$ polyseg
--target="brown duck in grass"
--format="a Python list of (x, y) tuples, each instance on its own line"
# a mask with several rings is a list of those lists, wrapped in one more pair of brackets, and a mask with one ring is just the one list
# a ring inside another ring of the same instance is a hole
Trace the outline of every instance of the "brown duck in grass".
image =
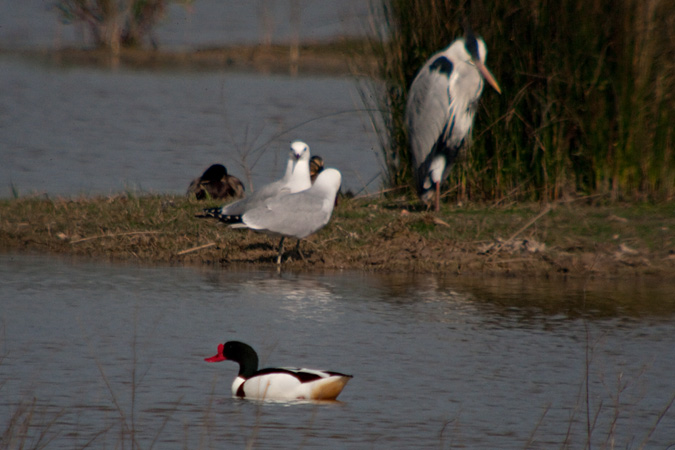
[(238, 178), (228, 174), (226, 167), (221, 164), (213, 164), (199, 177), (193, 180), (190, 184), (187, 191), (187, 195), (193, 195), (200, 200), (209, 198), (216, 199), (238, 199), (244, 197), (244, 185)]

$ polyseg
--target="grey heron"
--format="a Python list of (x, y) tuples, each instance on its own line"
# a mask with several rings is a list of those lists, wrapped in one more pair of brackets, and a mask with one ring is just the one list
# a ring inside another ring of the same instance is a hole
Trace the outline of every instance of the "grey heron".
[(440, 185), (447, 177), (461, 147), (468, 144), (475, 113), (485, 80), (500, 94), (500, 86), (485, 65), (487, 50), (483, 39), (475, 37), (471, 30), (467, 27), (465, 36), (457, 39), (447, 48), (433, 55), (425, 64), (416, 76), (410, 88), (406, 108), (406, 121), (408, 128), (414, 177), (419, 197), (427, 203), (434, 197), (435, 211), (440, 209)]

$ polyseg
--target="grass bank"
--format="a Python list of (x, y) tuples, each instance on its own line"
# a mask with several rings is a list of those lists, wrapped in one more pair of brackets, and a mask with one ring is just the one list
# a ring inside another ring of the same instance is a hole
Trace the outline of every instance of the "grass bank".
[[(675, 273), (675, 210), (669, 204), (611, 205), (591, 205), (581, 201), (555, 204), (544, 207), (534, 203), (505, 206), (492, 204), (444, 207), (438, 215), (412, 209), (407, 200), (359, 199), (341, 199), (329, 224), (322, 230), (302, 243), (303, 260), (288, 243), (283, 265), (286, 270), (352, 270), (375, 271), (558, 277), (583, 277), (652, 276), (672, 278)], [(274, 267), (278, 239), (248, 231), (234, 230), (208, 219), (198, 219), (194, 215), (214, 203), (191, 200), (181, 196), (151, 195), (121, 195), (110, 197), (70, 199), (56, 198), (24, 198), (0, 200), (0, 251), (66, 254), (114, 260), (135, 260), (147, 263), (202, 264), (230, 267), (242, 266), (266, 268)]]

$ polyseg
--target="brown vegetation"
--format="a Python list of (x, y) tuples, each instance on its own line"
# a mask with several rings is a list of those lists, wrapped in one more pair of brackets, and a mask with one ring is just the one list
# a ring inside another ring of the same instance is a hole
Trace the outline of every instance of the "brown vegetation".
[[(253, 71), (264, 73), (331, 75), (354, 75), (357, 71), (366, 75), (375, 74), (375, 61), (371, 53), (365, 49), (365, 43), (357, 40), (341, 40), (336, 42), (302, 44), (297, 48), (287, 45), (236, 45), (225, 47), (204, 48), (194, 51), (166, 50), (158, 51), (135, 48), (123, 48), (114, 54), (104, 48), (92, 49), (68, 48), (37, 52), (22, 50), (17, 54), (29, 57), (41, 57), (52, 63), (68, 65), (87, 65), (100, 67), (115, 66), (155, 70), (212, 70)], [(2, 53), (12, 53), (5, 49)]]

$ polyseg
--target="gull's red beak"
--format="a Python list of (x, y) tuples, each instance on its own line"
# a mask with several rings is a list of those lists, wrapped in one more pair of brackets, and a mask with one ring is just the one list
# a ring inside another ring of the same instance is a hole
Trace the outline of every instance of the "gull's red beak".
[(207, 362), (218, 362), (225, 361), (227, 358), (223, 355), (224, 345), (225, 344), (219, 344), (218, 349), (218, 353), (215, 355), (211, 357), (205, 358), (206, 363)]

